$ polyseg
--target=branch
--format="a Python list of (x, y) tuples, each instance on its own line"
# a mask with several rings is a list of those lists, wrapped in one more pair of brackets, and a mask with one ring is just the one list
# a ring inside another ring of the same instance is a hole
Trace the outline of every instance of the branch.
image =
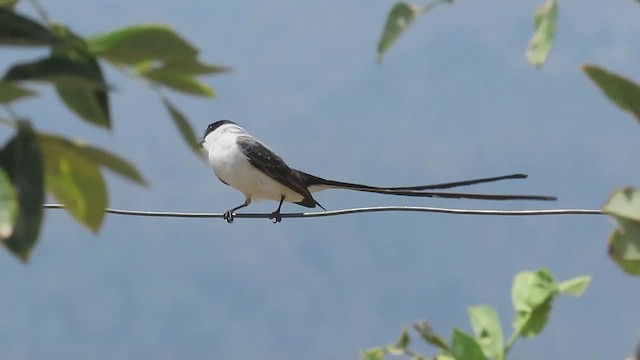
[(454, 1), (450, 0), (435, 0), (425, 5), (422, 9), (423, 12), (427, 12), (430, 11), (437, 6), (443, 4), (448, 3), (450, 4)]
[[(474, 210), (408, 206), (380, 206), (376, 207), (367, 207), (318, 212), (298, 213), (283, 213), (281, 218), (307, 218), (333, 216), (363, 213), (396, 211), (394, 212), (422, 212), (439, 213), (463, 215), (483, 215), (506, 216), (530, 216), (553, 215), (600, 215), (604, 214), (601, 210), (579, 209), (560, 209), (538, 210)], [(108, 208), (104, 211), (111, 214), (131, 216), (160, 217), (185, 218), (222, 218), (224, 213), (199, 213), (187, 212), (153, 211), (125, 210), (112, 208)], [(262, 218), (269, 219), (272, 213), (241, 213), (239, 214), (234, 214), (234, 218)], [(44, 208), (49, 209), (62, 209), (65, 207), (61, 204), (44, 204)]]
[(30, 0), (31, 4), (34, 8), (40, 17), (42, 21), (46, 23), (47, 25), (51, 25), (52, 23), (51, 19), (42, 5), (36, 0)]

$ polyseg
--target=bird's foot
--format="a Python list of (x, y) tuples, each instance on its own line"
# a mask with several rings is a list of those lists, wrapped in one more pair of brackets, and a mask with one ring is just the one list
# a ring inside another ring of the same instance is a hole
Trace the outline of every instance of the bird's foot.
[(229, 210), (225, 212), (224, 211), (223, 218), (229, 223), (233, 223), (234, 219), (234, 217), (233, 210)]
[(274, 211), (269, 218), (275, 221), (272, 222), (274, 223), (278, 223), (282, 221), (282, 217), (280, 211)]

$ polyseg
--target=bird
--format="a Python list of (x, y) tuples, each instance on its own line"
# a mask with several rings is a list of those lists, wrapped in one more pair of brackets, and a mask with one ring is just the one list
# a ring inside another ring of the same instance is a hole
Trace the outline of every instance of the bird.
[(319, 207), (327, 211), (311, 194), (326, 189), (342, 189), (392, 195), (423, 197), (479, 199), (484, 200), (529, 200), (554, 201), (557, 197), (542, 195), (504, 195), (438, 192), (429, 190), (442, 189), (510, 179), (526, 178), (528, 175), (522, 173), (493, 177), (438, 184), (400, 187), (380, 187), (325, 179), (290, 167), (283, 159), (267, 146), (236, 123), (230, 120), (219, 120), (208, 125), (200, 142), (204, 154), (218, 179), (223, 183), (242, 192), (245, 198), (243, 203), (223, 213), (223, 217), (229, 224), (234, 221), (235, 212), (250, 205), (253, 199), (266, 199), (278, 201), (278, 207), (269, 217), (275, 224), (282, 221), (281, 211), (284, 201), (310, 208)]

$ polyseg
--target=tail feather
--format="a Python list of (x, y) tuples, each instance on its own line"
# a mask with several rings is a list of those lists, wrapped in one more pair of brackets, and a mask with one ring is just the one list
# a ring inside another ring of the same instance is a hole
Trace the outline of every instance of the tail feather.
[(448, 198), (463, 199), (495, 200), (523, 200), (546, 201), (554, 201), (558, 199), (554, 196), (538, 195), (512, 195), (490, 194), (462, 193), (436, 192), (411, 190), (400, 190), (378, 189), (354, 188), (339, 187), (341, 188), (374, 193), (396, 195), (418, 197)]
[(509, 179), (515, 179), (526, 178), (527, 174), (516, 174), (494, 177), (439, 184), (404, 187), (378, 187), (360, 184), (343, 182), (325, 179), (302, 172), (298, 171), (299, 175), (305, 183), (307, 187), (315, 185), (332, 188), (345, 189), (365, 192), (416, 197), (448, 198), (465, 199), (496, 200), (521, 200), (554, 201), (558, 199), (554, 196), (538, 195), (511, 195), (489, 194), (439, 192), (424, 191), (424, 190), (441, 189), (492, 182)]
[(525, 179), (529, 176), (526, 174), (518, 173), (515, 174), (493, 177), (461, 181), (429, 185), (416, 186), (408, 187), (393, 187), (388, 189), (395, 190), (426, 190), (445, 189), (479, 184), (484, 183), (496, 182), (498, 181), (512, 179)]

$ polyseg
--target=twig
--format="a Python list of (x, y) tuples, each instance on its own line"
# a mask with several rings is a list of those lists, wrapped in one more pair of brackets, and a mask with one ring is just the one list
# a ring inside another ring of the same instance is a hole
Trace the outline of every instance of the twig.
[(16, 123), (12, 120), (1, 117), (0, 118), (0, 124), (9, 126), (14, 127), (16, 126)]
[(30, 0), (31, 5), (32, 5), (40, 17), (42, 21), (48, 24), (49, 26), (52, 22), (51, 19), (42, 5), (36, 0)]
[(12, 119), (3, 119), (3, 121), (2, 122), (8, 125), (10, 125), (15, 126), (16, 124), (21, 118), (17, 112), (8, 104), (3, 104), (3, 106), (6, 112), (10, 117)]
[[(318, 212), (298, 213), (283, 213), (281, 218), (307, 218), (333, 216), (363, 213), (382, 212), (394, 211), (399, 212), (420, 212), (441, 213), (463, 215), (482, 215), (505, 216), (530, 216), (553, 215), (600, 215), (605, 214), (600, 210), (577, 209), (522, 210), (479, 210), (426, 207), (406, 206), (380, 206), (378, 207), (367, 207)], [(224, 213), (201, 213), (187, 212), (153, 211), (125, 210), (121, 209), (107, 208), (105, 212), (118, 215), (157, 217), (190, 218), (222, 218)], [(270, 218), (271, 213), (241, 213), (235, 214), (234, 218)], [(46, 209), (62, 209), (65, 207), (61, 204), (43, 204)]]
[(431, 2), (422, 7), (422, 12), (426, 12), (430, 11), (437, 6), (443, 4), (448, 3), (450, 4), (454, 2), (451, 0), (435, 0)]

